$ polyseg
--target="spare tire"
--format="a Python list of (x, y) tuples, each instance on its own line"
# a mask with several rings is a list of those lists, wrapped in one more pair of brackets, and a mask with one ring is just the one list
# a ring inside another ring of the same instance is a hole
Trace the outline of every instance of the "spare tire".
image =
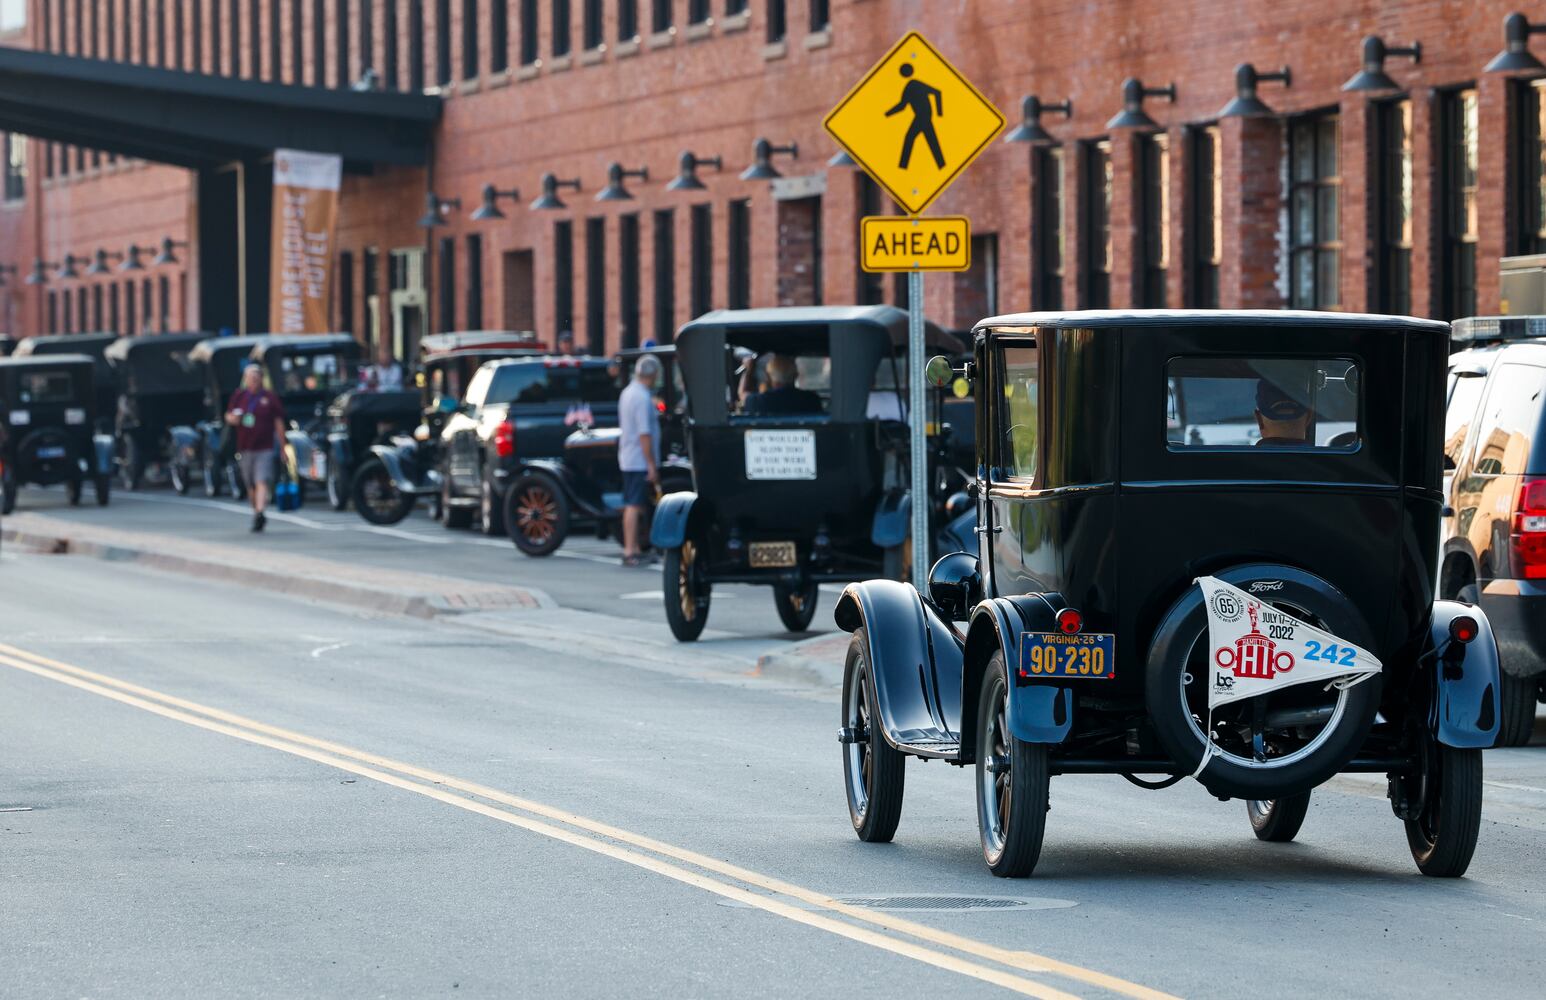
[[(1155, 634), (1146, 662), (1146, 702), (1156, 735), (1170, 756), (1190, 773), (1196, 769), (1204, 751), (1206, 726), (1216, 752), (1198, 779), (1215, 795), (1249, 799), (1280, 799), (1308, 791), (1338, 772), (1362, 747), (1378, 709), (1382, 688), (1382, 674), (1342, 690), (1315, 683), (1303, 683), (1217, 707), (1210, 715), (1207, 704), (1208, 616), (1200, 586), (1192, 585), (1168, 611)], [(1215, 576), (1306, 622), (1369, 650), (1374, 645), (1371, 630), (1351, 601), (1333, 585), (1310, 573), (1283, 565), (1255, 564), (1232, 568)]]

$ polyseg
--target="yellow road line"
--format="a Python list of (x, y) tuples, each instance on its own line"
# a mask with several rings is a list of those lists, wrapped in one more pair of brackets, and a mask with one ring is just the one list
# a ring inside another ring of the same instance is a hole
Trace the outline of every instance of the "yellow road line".
[[(852, 906), (827, 895), (701, 854), (496, 789), (247, 718), (35, 654), (0, 643), (0, 662), (163, 714), (163, 705), (181, 710), (167, 716), (209, 729), (205, 719), (187, 718), (188, 713), (226, 724), (215, 729), (268, 747), (273, 744), (251, 734), (263, 734), (290, 745), (275, 748), (320, 760), (298, 748), (308, 747), (331, 755), (324, 763), (351, 769), (336, 758), (358, 762), (482, 798), (683, 862), (854, 920), (1027, 972), (1053, 974), (1139, 1000), (1176, 1000), (1171, 995), (1113, 976), (1032, 953), (1002, 948), (892, 915)], [(1067, 997), (1055, 990), (1034, 984), (1044, 991), (1031, 995)], [(408, 790), (421, 790), (423, 785), (407, 782)], [(126, 700), (117, 693), (126, 691), (136, 697)], [(237, 726), (251, 733), (228, 731)], [(453, 806), (465, 801), (456, 796)], [(383, 781), (374, 771), (369, 777)], [(761, 902), (767, 898), (753, 894)]]

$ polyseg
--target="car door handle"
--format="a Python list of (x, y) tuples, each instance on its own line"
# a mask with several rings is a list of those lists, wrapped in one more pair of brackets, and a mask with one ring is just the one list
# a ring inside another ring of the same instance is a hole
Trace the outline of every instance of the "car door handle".
[(1002, 526), (998, 525), (977, 525), (974, 530), (977, 534), (997, 534), (1002, 532)]

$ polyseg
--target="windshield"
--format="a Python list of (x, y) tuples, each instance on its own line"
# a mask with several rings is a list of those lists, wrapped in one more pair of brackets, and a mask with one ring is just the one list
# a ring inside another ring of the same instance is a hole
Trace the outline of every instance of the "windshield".
[(358, 382), (357, 364), (340, 352), (326, 352), (313, 354), (285, 355), (269, 360), (270, 376), (275, 390), (281, 394), (306, 393), (336, 394), (354, 388)]

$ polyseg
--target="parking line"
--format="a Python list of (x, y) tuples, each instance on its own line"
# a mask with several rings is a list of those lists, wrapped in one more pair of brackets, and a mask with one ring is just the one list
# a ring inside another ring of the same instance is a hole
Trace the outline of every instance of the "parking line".
[[(598, 853), (787, 919), (946, 970), (1046, 1000), (1074, 1000), (1071, 993), (854, 924), (859, 922), (1024, 972), (1055, 975), (1139, 1000), (1177, 1000), (1171, 995), (1094, 970), (1023, 951), (1013, 951), (877, 911), (855, 907), (818, 892), (717, 859), (492, 788), (229, 713), (0, 643), (0, 665), (23, 671), (183, 723), (321, 763)], [(663, 856), (774, 894), (769, 896), (671, 864)], [(499, 803), (518, 812), (497, 809), (477, 799)], [(815, 909), (803, 909), (777, 897), (792, 899)]]
[[(250, 516), (250, 507), (232, 502), (222, 502), (213, 500), (178, 496), (158, 496), (120, 491), (114, 498), (184, 506), (194, 506), (223, 511), (245, 517)], [(337, 531), (346, 530), (346, 526), (325, 524), (293, 513), (281, 512), (271, 508), (266, 513), (267, 518), (316, 530)]]
[(409, 540), (429, 544), (442, 545), (451, 544), (449, 539), (432, 535), (417, 533), (406, 530), (383, 526), (363, 525), (355, 525), (353, 530)]

